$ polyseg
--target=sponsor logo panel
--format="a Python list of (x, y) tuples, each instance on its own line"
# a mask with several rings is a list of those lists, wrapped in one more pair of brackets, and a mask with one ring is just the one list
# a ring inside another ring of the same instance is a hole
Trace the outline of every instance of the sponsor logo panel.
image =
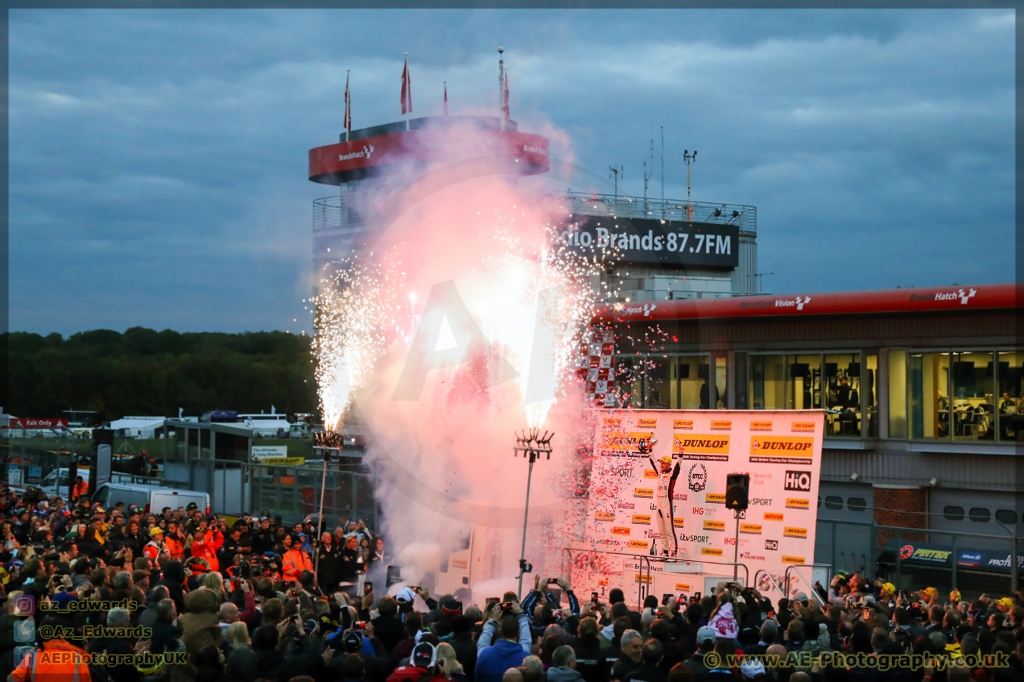
[(611, 531), (613, 535), (621, 535), (630, 536), (630, 527), (613, 527)]
[(653, 498), (654, 489), (650, 488), (634, 488), (634, 498)]
[(805, 564), (805, 558), (798, 556), (787, 555), (783, 554), (781, 558), (782, 562), (790, 564)]
[(807, 528), (789, 527), (784, 527), (784, 531), (783, 533), (784, 537), (807, 539)]
[(750, 422), (749, 431), (768, 432), (772, 431), (772, 421), (752, 421)]
[(809, 509), (809, 499), (805, 498), (786, 498), (786, 508), (793, 509), (801, 509), (805, 510)]
[(597, 511), (594, 518), (598, 521), (615, 521), (615, 515), (613, 512)]
[(708, 504), (725, 504), (725, 495), (716, 493), (706, 493), (705, 498), (705, 502)]
[(740, 533), (747, 534), (756, 534), (760, 535), (762, 532), (762, 525), (760, 524), (740, 523)]
[(815, 422), (793, 422), (792, 424), (791, 431), (796, 432), (814, 432), (816, 428)]
[(778, 551), (778, 540), (766, 539), (765, 542), (765, 551)]
[(813, 456), (813, 445), (814, 439), (810, 437), (788, 436), (751, 436), (750, 456), (749, 461), (753, 463), (796, 464), (810, 464)]
[(785, 474), (784, 489), (787, 491), (806, 492), (810, 492), (812, 484), (811, 473), (807, 471), (797, 471), (787, 470)]
[(634, 525), (649, 525), (651, 522), (651, 516), (643, 514), (633, 514), (631, 522)]
[(715, 531), (724, 532), (725, 528), (725, 523), (721, 521), (717, 521), (705, 520), (703, 523), (703, 530), (710, 531)]
[(730, 436), (726, 435), (686, 434), (675, 434), (673, 438), (673, 453), (680, 454), (682, 459), (693, 461), (729, 461)]
[(723, 555), (723, 550), (717, 548), (701, 547), (701, 556), (714, 556), (718, 557)]
[(673, 420), (673, 430), (692, 430), (694, 427), (694, 420)]
[(780, 522), (784, 520), (784, 514), (776, 512), (764, 512), (764, 521), (769, 521)]

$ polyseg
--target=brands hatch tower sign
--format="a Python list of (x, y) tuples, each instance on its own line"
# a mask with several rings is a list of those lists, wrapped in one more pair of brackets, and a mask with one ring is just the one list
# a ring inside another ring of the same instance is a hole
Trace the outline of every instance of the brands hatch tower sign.
[(595, 254), (600, 260), (628, 263), (653, 263), (721, 268), (736, 268), (739, 262), (739, 226), (717, 223), (678, 222), (649, 219), (632, 219), (609, 217), (581, 217), (580, 221), (565, 225), (560, 234), (561, 242), (574, 251), (588, 255)]

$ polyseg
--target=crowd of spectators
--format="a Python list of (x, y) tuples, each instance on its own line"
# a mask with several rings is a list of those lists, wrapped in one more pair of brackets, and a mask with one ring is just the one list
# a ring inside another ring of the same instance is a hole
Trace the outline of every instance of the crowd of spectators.
[(4, 541), (0, 578), (0, 664), (11, 680), (144, 682), (326, 682), (853, 682), (1024, 682), (1024, 602), (1021, 595), (965, 600), (955, 591), (944, 598), (933, 588), (905, 594), (888, 583), (838, 575), (828, 587), (772, 602), (753, 589), (722, 582), (712, 594), (681, 599), (648, 597), (637, 610), (628, 605), (620, 589), (582, 603), (566, 579), (538, 576), (521, 602), (513, 592), (471, 600), (468, 593), (433, 598), (423, 586), (397, 586), (389, 597), (359, 579), (375, 561), (385, 562), (383, 541), (359, 522), (343, 518), (317, 542), (318, 519), (311, 517), (289, 527), (267, 514), (243, 517), (230, 525), (200, 509), (164, 509), (158, 516), (130, 508), (99, 509), (85, 500), (69, 508), (59, 499), (29, 501), (0, 488), (0, 519)]

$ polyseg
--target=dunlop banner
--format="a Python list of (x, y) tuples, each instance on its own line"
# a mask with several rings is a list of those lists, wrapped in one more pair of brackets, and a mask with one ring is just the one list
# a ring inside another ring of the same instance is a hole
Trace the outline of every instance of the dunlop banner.
[[(748, 566), (751, 578), (762, 569), (780, 585), (787, 565), (813, 562), (824, 414), (816, 411), (745, 411), (601, 410), (594, 435), (595, 459), (592, 465), (584, 546), (597, 551), (658, 557), (670, 556), (696, 562), (729, 562), (738, 548), (739, 562)], [(734, 513), (724, 506), (727, 474), (745, 473), (750, 475), (749, 506), (738, 525)], [(610, 576), (583, 572), (579, 591), (598, 590), (597, 580), (604, 580), (603, 590), (619, 587), (630, 593), (629, 569)], [(656, 438), (652, 454), (639, 453), (639, 440)], [(754, 586), (773, 599), (779, 598), (768, 580)], [(723, 575), (732, 573), (728, 566), (716, 566)]]

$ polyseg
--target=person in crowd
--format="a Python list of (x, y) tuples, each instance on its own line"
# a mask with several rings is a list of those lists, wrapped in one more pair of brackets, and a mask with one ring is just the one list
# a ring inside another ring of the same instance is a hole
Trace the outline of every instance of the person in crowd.
[(299, 538), (295, 536), (287, 536), (289, 539), (287, 545), (287, 549), (282, 558), (282, 577), (286, 581), (299, 583), (303, 571), (313, 571), (313, 564), (308, 554), (302, 550), (301, 544)]
[(552, 654), (552, 665), (547, 671), (547, 678), (548, 682), (583, 682), (584, 678), (577, 669), (577, 661), (575, 652), (571, 646), (565, 645), (561, 645)]
[[(500, 682), (505, 671), (518, 666), (529, 653), (532, 641), (528, 619), (521, 606), (517, 601), (512, 600), (495, 604), (477, 642), (477, 658), (475, 670), (475, 679), (479, 682)], [(500, 638), (494, 643), (495, 634)]]
[(621, 635), (620, 646), (621, 653), (619, 658), (612, 666), (610, 672), (610, 679), (614, 682), (625, 682), (627, 677), (638, 669), (642, 663), (642, 656), (643, 642), (642, 635), (636, 630), (628, 629)]

